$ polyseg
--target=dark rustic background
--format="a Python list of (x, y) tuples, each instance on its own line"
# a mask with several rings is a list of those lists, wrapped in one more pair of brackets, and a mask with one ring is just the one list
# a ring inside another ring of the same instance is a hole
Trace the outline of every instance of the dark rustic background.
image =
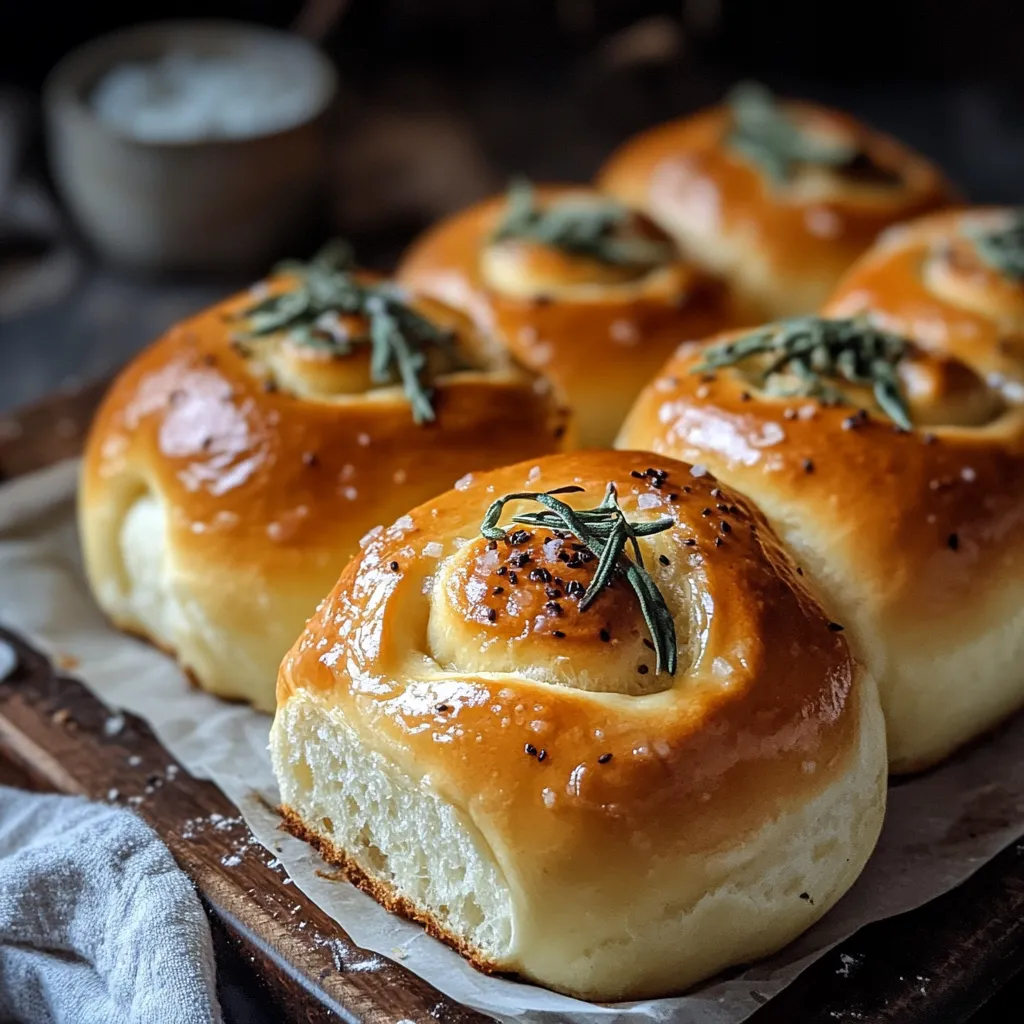
[[(387, 267), (413, 233), (431, 220), (502, 185), (513, 171), (547, 179), (587, 178), (617, 143), (640, 128), (711, 102), (739, 77), (756, 76), (778, 89), (837, 104), (902, 137), (943, 164), (969, 197), (979, 201), (1024, 201), (1024, 4), (1016, 0), (864, 0), (844, 6), (812, 0), (685, 0), (677, 3), (616, 0), (320, 0), (305, 4), (256, 0), (206, 3), (159, 0), (132, 8), (110, 0), (63, 6), (5, 0), (0, 13), (0, 88), (17, 97), (29, 122), (40, 84), (56, 60), (78, 44), (113, 28), (143, 20), (203, 15), (241, 18), (300, 28), (318, 37), (337, 64), (343, 85), (333, 126), (332, 195), (320, 234), (339, 232), (355, 239), (364, 262)], [(95, 266), (88, 260), (30, 309), (0, 303), (0, 339), (6, 370), (0, 377), (0, 409), (110, 371), (175, 319), (241, 283), (233, 280), (140, 281)], [(0, 228), (0, 274), (33, 254)], [(21, 164), (45, 183), (45, 159), (38, 133), (30, 131)]]

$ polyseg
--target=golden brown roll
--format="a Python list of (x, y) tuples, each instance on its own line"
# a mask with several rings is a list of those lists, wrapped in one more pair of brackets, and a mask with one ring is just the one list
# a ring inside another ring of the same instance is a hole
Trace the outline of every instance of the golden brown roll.
[(728, 281), (746, 324), (818, 310), (842, 274), (886, 226), (949, 204), (953, 193), (937, 169), (907, 147), (837, 111), (805, 102), (779, 101), (760, 86), (738, 86), (722, 105), (655, 127), (626, 142), (611, 157), (598, 177), (599, 187), (636, 208), (645, 211), (674, 236), (687, 256)]
[(850, 656), (846, 640), (814, 600), (760, 514), (734, 493), (685, 464), (644, 453), (585, 450), (478, 474), (376, 533), (347, 568), (282, 665), (270, 748), (288, 825), (387, 907), (416, 919), (485, 970), (502, 970), (581, 998), (612, 1000), (666, 994), (782, 947), (824, 914), (857, 877), (878, 836), (885, 800), (884, 729), (873, 681)]
[(542, 382), (517, 366), (456, 312), (425, 299), (407, 304), (394, 286), (354, 272), (327, 253), (308, 266), (293, 268), (180, 324), (136, 358), (118, 377), (97, 414), (86, 447), (80, 502), (80, 527), (88, 576), (99, 604), (119, 626), (149, 638), (175, 654), (201, 687), (272, 711), (278, 663), (367, 531), (448, 487), (466, 472), (561, 449), (568, 420)]
[(683, 347), (639, 398), (617, 443), (697, 462), (756, 502), (820, 590), (827, 609), (849, 629), (878, 684), (887, 722), (891, 770), (903, 773), (928, 767), (1024, 704), (1024, 409), (954, 356), (927, 352), (864, 321), (804, 318), (704, 345)]
[(697, 338), (735, 323), (721, 287), (681, 257), (669, 237), (646, 218), (583, 186), (551, 186), (537, 189), (520, 182), (504, 197), (487, 200), (440, 223), (415, 242), (402, 260), (396, 277), (413, 291), (439, 299), (469, 314), (481, 329), (504, 344), (522, 362), (552, 380), (576, 414), (582, 446), (609, 446), (634, 397), (682, 339)]
[(840, 317), (867, 314), (880, 326), (907, 335), (926, 348), (951, 354), (981, 371), (993, 386), (1011, 390), (1018, 400), (1024, 399), (1024, 211), (1007, 208), (980, 208), (934, 214), (888, 230), (845, 276), (824, 309), (826, 314)]

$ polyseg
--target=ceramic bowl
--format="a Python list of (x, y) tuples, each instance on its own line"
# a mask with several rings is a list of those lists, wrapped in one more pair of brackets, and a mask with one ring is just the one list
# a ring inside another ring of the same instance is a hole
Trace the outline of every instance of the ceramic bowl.
[[(326, 168), (325, 116), (336, 93), (337, 78), (329, 60), (307, 41), (283, 32), (242, 23), (197, 21), (156, 23), (120, 31), (92, 41), (64, 58), (50, 74), (43, 95), (49, 156), (54, 181), (77, 226), (103, 258), (141, 270), (213, 270), (262, 269), (306, 232), (321, 195)], [(199, 54), (258, 53), (299, 75), (308, 93), (308, 115), (287, 129), (242, 137), (180, 141), (142, 141), (99, 117), (90, 100), (92, 91), (106, 71), (125, 62), (153, 60), (170, 51)]]

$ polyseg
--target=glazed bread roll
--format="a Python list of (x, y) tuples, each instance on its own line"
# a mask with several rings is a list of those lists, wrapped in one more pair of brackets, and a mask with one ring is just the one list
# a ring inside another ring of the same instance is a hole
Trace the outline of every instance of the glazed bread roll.
[(825, 606), (850, 631), (878, 684), (887, 722), (890, 766), (895, 773), (926, 769), (1024, 704), (1024, 409), (954, 356), (928, 352), (862, 321), (807, 318), (774, 325), (704, 346), (684, 346), (639, 398), (617, 442), (697, 462), (757, 503), (822, 593)]
[(368, 530), (446, 488), (470, 468), (489, 468), (524, 456), (561, 450), (568, 420), (541, 383), (484, 338), (458, 313), (426, 299), (407, 304), (395, 287), (352, 271), (339, 253), (326, 253), (306, 267), (295, 267), (179, 325), (136, 358), (118, 377), (97, 414), (86, 447), (80, 499), (80, 528), (88, 577), (98, 602), (115, 623), (174, 653), (200, 686), (223, 697), (243, 699), (273, 711), (275, 679), (281, 659)]
[(576, 414), (582, 446), (609, 446), (635, 396), (682, 339), (700, 337), (734, 323), (721, 287), (682, 258), (669, 237), (646, 218), (585, 187), (553, 186), (536, 189), (518, 182), (507, 196), (486, 201), (438, 224), (412, 245), (399, 266), (397, 278), (413, 291), (439, 299), (469, 314), (483, 331), (500, 341), (523, 363), (550, 378)]
[(847, 268), (888, 225), (948, 204), (953, 195), (938, 170), (905, 146), (837, 111), (804, 102), (779, 101), (758, 85), (742, 85), (722, 105), (648, 130), (623, 145), (609, 160), (598, 177), (599, 187), (657, 220), (695, 262), (726, 279), (746, 324), (818, 310)]
[(1011, 390), (1018, 401), (1024, 398), (1024, 211), (1010, 208), (982, 208), (939, 213), (889, 229), (849, 271), (824, 309), (827, 315), (842, 317), (866, 314), (878, 325), (909, 336), (928, 349), (951, 354), (979, 370), (994, 387)]
[(685, 464), (643, 453), (584, 451), (481, 473), (371, 535), (282, 664), (270, 747), (288, 826), (388, 908), (416, 919), (483, 969), (505, 971), (581, 998), (611, 1000), (663, 995), (782, 947), (824, 914), (856, 878), (877, 840), (885, 802), (884, 730), (875, 689), (752, 505)]

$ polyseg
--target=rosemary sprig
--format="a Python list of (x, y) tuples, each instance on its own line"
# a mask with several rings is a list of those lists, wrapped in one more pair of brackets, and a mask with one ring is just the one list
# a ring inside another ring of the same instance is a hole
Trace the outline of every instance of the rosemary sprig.
[(608, 198), (566, 196), (543, 207), (539, 204), (532, 184), (524, 179), (516, 179), (509, 186), (504, 216), (491, 236), (492, 241), (498, 242), (510, 239), (532, 240), (577, 255), (586, 256), (610, 265), (633, 267), (654, 266), (672, 259), (673, 251), (669, 244), (631, 234), (622, 234), (621, 229), (629, 223), (630, 213), (626, 207)]
[(1024, 278), (1024, 207), (1014, 210), (1008, 223), (1003, 227), (992, 229), (975, 229), (968, 232), (978, 255), (984, 262), (1006, 276), (1019, 280)]
[[(293, 274), (297, 280), (289, 290), (261, 301), (239, 314), (248, 323), (244, 333), (251, 338), (284, 331), (294, 342), (325, 348), (342, 356), (350, 354), (355, 346), (371, 345), (371, 379), (378, 384), (392, 383), (398, 377), (411, 404), (414, 421), (419, 424), (436, 419), (431, 396), (422, 378), (427, 359), (422, 349), (428, 345), (451, 347), (451, 335), (403, 302), (393, 284), (360, 282), (355, 276), (352, 249), (345, 243), (337, 240), (324, 247), (309, 263), (283, 262), (274, 271)], [(364, 335), (351, 336), (338, 329), (338, 315), (365, 317), (369, 327)]]
[[(618, 574), (624, 576), (636, 594), (654, 646), (657, 673), (664, 669), (673, 676), (677, 666), (677, 645), (674, 621), (660, 592), (644, 566), (638, 538), (654, 535), (672, 527), (676, 522), (670, 517), (644, 522), (629, 522), (619, 506), (615, 484), (609, 483), (601, 503), (593, 509), (574, 509), (554, 496), (584, 491), (582, 487), (572, 485), (545, 492), (521, 492), (508, 494), (492, 503), (481, 524), (481, 535), (495, 541), (506, 535), (498, 525), (505, 503), (522, 500), (534, 501), (546, 507), (547, 511), (520, 514), (513, 517), (512, 523), (552, 530), (565, 530), (576, 536), (598, 560), (594, 577), (580, 601), (580, 611), (586, 610), (605, 586)], [(626, 552), (627, 544), (632, 547), (633, 559)]]
[(762, 168), (774, 181), (783, 182), (789, 179), (799, 164), (813, 164), (842, 169), (856, 167), (864, 161), (865, 154), (852, 142), (823, 138), (800, 127), (787, 113), (768, 89), (755, 82), (742, 82), (733, 88), (725, 100), (732, 113), (733, 124), (726, 140), (730, 146)]
[[(702, 361), (691, 369), (691, 373), (704, 373), (740, 363), (753, 356), (765, 354), (774, 357), (760, 376), (762, 387), (774, 394), (811, 396), (832, 404), (844, 404), (843, 392), (828, 382), (829, 378), (872, 387), (876, 401), (882, 410), (903, 429), (911, 429), (909, 413), (896, 370), (897, 363), (906, 355), (907, 345), (903, 338), (874, 327), (864, 319), (827, 319), (810, 316), (784, 320), (735, 339), (712, 346), (704, 351)], [(788, 387), (777, 379), (783, 371), (799, 378), (795, 387)]]

